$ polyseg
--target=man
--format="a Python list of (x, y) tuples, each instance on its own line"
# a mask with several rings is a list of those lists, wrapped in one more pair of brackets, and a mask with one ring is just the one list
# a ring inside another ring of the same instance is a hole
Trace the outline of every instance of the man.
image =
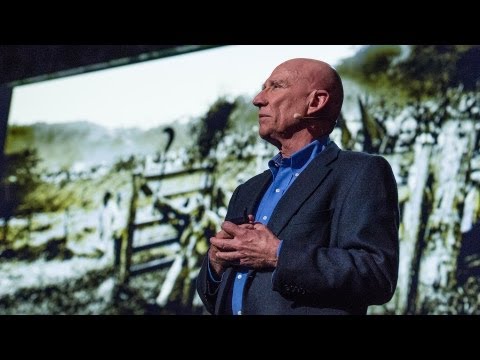
[[(340, 150), (327, 136), (334, 128), (343, 103), (343, 89), (341, 80), (336, 71), (326, 63), (310, 59), (292, 59), (281, 64), (274, 70), (252, 103), (259, 109), (259, 135), (279, 149), (280, 153), (268, 163), (270, 169), (239, 186), (233, 193), (222, 229), (210, 241), (210, 247), (197, 279), (197, 290), (208, 311), (215, 314), (366, 314), (368, 305), (382, 304), (390, 300), (395, 290), (398, 272), (398, 233), (399, 217), (397, 187), (390, 165), (380, 156)], [(244, 224), (236, 225), (243, 213), (250, 214)]]

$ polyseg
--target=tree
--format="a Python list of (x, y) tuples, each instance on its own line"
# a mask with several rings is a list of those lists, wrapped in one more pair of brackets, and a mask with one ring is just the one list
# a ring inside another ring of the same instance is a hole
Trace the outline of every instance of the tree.
[(30, 196), (41, 183), (40, 175), (36, 170), (39, 160), (36, 149), (27, 149), (23, 151), (5, 155), (5, 168), (3, 173), (3, 177), (0, 181), (0, 218), (4, 218), (3, 242), (7, 242), (8, 228), (8, 222), (13, 216), (20, 215), (31, 217), (32, 213), (36, 211), (35, 206), (30, 200)]
[(418, 100), (443, 94), (449, 88), (463, 86), (465, 90), (476, 90), (480, 80), (480, 45), (415, 45), (409, 46), (373, 45), (361, 48), (353, 57), (344, 60), (337, 68), (342, 75), (356, 80), (370, 88), (381, 89), (385, 91), (395, 91), (395, 98), (398, 99), (399, 94)]
[(222, 98), (220, 98), (212, 105), (207, 114), (198, 121), (192, 128), (192, 135), (197, 135), (197, 142), (193, 150), (199, 154), (202, 159), (206, 158), (212, 149), (215, 149), (218, 144), (223, 137), (228, 127), (228, 120), (231, 113), (236, 106), (235, 102), (230, 102)]
[[(478, 63), (480, 60), (479, 46), (463, 45), (416, 45), (411, 47), (410, 54), (406, 59), (398, 63), (392, 72), (392, 81), (397, 82), (403, 87), (408, 89), (410, 94), (417, 98), (424, 96), (432, 96), (443, 93), (449, 88), (456, 87), (460, 85), (470, 87), (466, 90), (473, 90), (476, 83), (479, 79), (480, 74)], [(477, 63), (476, 69), (467, 67), (469, 63)]]

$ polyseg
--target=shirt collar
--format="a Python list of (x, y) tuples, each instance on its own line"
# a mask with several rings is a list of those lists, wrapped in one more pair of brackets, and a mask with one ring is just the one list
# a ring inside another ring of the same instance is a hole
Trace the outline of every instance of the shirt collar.
[(310, 161), (322, 151), (330, 141), (328, 134), (315, 140), (296, 152), (289, 158), (283, 158), (280, 152), (272, 158), (268, 163), (270, 170), (275, 174), (280, 167), (290, 167), (294, 170), (299, 170), (306, 166)]

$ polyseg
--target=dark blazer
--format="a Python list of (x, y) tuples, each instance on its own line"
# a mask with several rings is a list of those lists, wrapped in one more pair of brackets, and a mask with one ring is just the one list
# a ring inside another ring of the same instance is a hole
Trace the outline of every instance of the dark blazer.
[[(387, 303), (391, 298), (396, 288), (399, 256), (399, 241), (398, 237), (399, 217), (397, 186), (389, 163), (382, 157), (363, 153), (340, 150), (332, 141), (307, 167), (294, 182), (277, 205), (267, 225), (276, 236), (283, 241), (276, 269), (252, 270), (248, 273), (243, 302), (243, 314), (293, 314), (297, 315), (314, 314), (365, 314), (369, 305)], [(209, 283), (206, 256), (197, 278), (197, 290), (208, 311), (215, 314), (228, 314), (231, 299), (228, 295), (236, 272), (232, 268), (226, 269), (219, 287)], [(273, 179), (268, 169), (240, 186), (234, 192), (230, 201), (226, 219), (241, 217), (246, 206), (249, 213), (254, 213), (265, 191)]]

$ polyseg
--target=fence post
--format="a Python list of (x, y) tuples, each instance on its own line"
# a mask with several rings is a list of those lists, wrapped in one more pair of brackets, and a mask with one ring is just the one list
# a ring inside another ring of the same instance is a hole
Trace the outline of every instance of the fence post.
[(138, 177), (136, 174), (132, 174), (132, 194), (130, 204), (127, 228), (127, 233), (124, 232), (121, 239), (120, 258), (119, 277), (120, 283), (124, 284), (128, 282), (130, 275), (130, 271), (132, 256), (132, 250), (133, 240), (135, 228), (135, 221), (137, 205), (138, 191)]

